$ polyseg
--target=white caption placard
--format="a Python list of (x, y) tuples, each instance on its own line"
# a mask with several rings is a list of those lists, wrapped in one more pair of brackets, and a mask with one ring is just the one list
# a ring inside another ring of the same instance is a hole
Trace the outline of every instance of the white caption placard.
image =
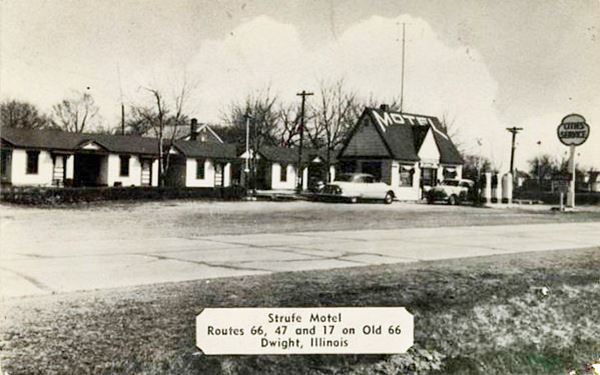
[(196, 345), (207, 355), (231, 354), (238, 355), (284, 354), (388, 354), (405, 352), (413, 345), (414, 333), (414, 318), (404, 307), (345, 307), (341, 308), (206, 308), (196, 318)]

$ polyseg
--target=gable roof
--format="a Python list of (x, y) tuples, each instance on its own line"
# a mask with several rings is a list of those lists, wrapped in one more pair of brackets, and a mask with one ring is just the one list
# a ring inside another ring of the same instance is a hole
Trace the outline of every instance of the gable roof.
[(433, 117), (431, 121), (435, 124), (432, 128), (435, 140), (440, 152), (440, 163), (445, 164), (463, 164), (464, 162), (462, 157), (460, 153), (448, 135), (443, 128), (441, 124), (437, 118)]
[(180, 140), (175, 140), (173, 146), (181, 152), (185, 156), (189, 158), (204, 158), (227, 159), (235, 159), (237, 155), (236, 150), (236, 145), (234, 144), (204, 142)]
[(116, 135), (94, 134), (92, 140), (105, 147), (108, 151), (116, 153), (154, 154), (159, 154), (158, 139), (154, 138), (136, 136), (126, 135)]
[(419, 160), (418, 152), (424, 141), (429, 130), (431, 129), (440, 154), (440, 163), (445, 164), (463, 164), (462, 157), (436, 117), (416, 114), (404, 113), (389, 111), (378, 108), (372, 108), (366, 107), (357, 124), (350, 134), (339, 154), (342, 155), (348, 144), (366, 116), (377, 130), (389, 151), (392, 158), (400, 160), (406, 160), (415, 161)]
[(85, 139), (82, 134), (74, 133), (70, 133), (54, 130), (21, 129), (16, 128), (1, 127), (0, 138), (4, 141), (16, 147), (40, 149), (54, 149), (64, 151), (71, 151), (76, 149), (79, 144), (83, 143)]
[[(212, 136), (212, 140), (214, 142), (215, 141), (219, 143), (225, 143), (221, 137), (207, 124), (200, 124), (196, 131), (197, 135), (204, 132), (209, 134)], [(191, 132), (181, 137), (180, 136), (179, 140), (191, 140), (192, 133)], [(207, 139), (207, 143), (208, 142), (212, 141), (210, 139)]]
[(20, 129), (12, 128), (1, 128), (0, 138), (3, 140), (16, 147), (54, 150), (75, 152), (90, 142), (96, 143), (104, 148), (107, 152), (153, 155), (158, 155), (158, 143), (156, 138), (142, 137), (138, 136), (126, 135), (93, 134), (83, 133), (73, 133), (54, 130)]
[(298, 148), (288, 148), (276, 146), (261, 146), (258, 150), (259, 154), (267, 160), (275, 162), (280, 162), (290, 164), (298, 162)]

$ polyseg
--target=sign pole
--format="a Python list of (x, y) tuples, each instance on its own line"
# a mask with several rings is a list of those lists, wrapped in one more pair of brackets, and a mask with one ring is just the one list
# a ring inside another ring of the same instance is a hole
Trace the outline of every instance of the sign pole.
[(569, 164), (571, 171), (572, 176), (571, 177), (569, 188), (569, 192), (567, 202), (567, 206), (574, 208), (575, 206), (575, 188), (576, 168), (575, 157), (576, 151), (575, 153), (576, 146), (571, 144), (570, 149), (570, 159)]
[(576, 147), (582, 145), (586, 141), (589, 136), (590, 131), (590, 127), (583, 116), (576, 114), (571, 114), (564, 117), (557, 129), (557, 134), (559, 139), (562, 143), (570, 148), (570, 155), (569, 166), (571, 170), (571, 176), (567, 198), (567, 206), (573, 208), (575, 207), (575, 191), (576, 169), (576, 160), (575, 162)]

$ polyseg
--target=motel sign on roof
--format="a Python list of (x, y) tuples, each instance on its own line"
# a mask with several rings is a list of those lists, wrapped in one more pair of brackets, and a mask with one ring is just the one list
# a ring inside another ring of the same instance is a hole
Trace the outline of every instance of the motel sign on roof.
[(395, 125), (401, 125), (405, 124), (410, 125), (423, 125), (421, 126), (430, 125), (433, 131), (434, 131), (447, 140), (449, 140), (448, 136), (437, 128), (432, 118), (426, 116), (406, 114), (406, 113), (389, 112), (385, 111), (381, 114), (376, 110), (371, 110), (373, 116), (383, 132), (386, 132), (388, 126)]
[(400, 125), (404, 124), (415, 125), (434, 125), (428, 117), (416, 115), (403, 114), (395, 112), (383, 112), (381, 115), (377, 110), (372, 110), (373, 115), (378, 123), (384, 131), (387, 126), (394, 125)]

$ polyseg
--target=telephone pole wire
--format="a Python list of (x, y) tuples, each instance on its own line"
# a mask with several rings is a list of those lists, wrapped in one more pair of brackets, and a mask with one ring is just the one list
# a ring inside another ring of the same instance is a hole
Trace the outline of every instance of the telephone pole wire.
[(314, 95), (313, 93), (307, 92), (304, 89), (301, 93), (297, 93), (297, 95), (302, 97), (301, 103), (300, 126), (300, 138), (298, 158), (297, 169), (298, 186), (297, 187), (298, 192), (301, 192), (303, 187), (303, 182), (302, 159), (303, 146), (304, 130), (305, 105), (306, 97)]

